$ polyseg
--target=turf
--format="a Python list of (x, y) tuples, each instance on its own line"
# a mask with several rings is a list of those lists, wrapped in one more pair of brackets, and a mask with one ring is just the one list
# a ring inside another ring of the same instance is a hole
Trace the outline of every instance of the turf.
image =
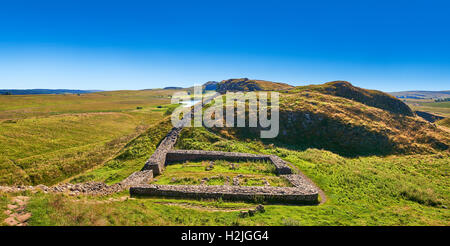
[(51, 185), (101, 165), (115, 157), (126, 144), (166, 117), (178, 105), (171, 105), (169, 97), (173, 92), (172, 90), (146, 90), (142, 91), (127, 91), (109, 92), (75, 95), (26, 95), (0, 96), (0, 184), (44, 184)]

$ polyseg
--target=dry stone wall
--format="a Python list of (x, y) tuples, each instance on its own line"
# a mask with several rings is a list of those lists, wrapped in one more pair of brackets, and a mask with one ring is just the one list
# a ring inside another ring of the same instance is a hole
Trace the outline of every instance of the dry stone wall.
[[(178, 126), (176, 126), (170, 130), (166, 137), (162, 140), (160, 144), (153, 154), (148, 160), (145, 164), (142, 170), (152, 170), (154, 175), (160, 175), (165, 166), (166, 162), (166, 155), (175, 145), (179, 135), (181, 132), (186, 121), (191, 119), (184, 117), (180, 122)], [(212, 100), (220, 94), (216, 94), (204, 100), (203, 101), (203, 105), (208, 104)], [(190, 112), (192, 114), (193, 114), (202, 108), (194, 106)]]
[(271, 155), (261, 155), (246, 153), (230, 152), (214, 151), (192, 150), (171, 150), (167, 152), (166, 159), (166, 163), (169, 164), (175, 162), (185, 161), (188, 160), (192, 161), (205, 160), (217, 160), (240, 161), (270, 161), (275, 165), (277, 174), (290, 174), (293, 172), (287, 164), (287, 163), (277, 156)]
[(219, 199), (228, 200), (249, 201), (256, 202), (265, 201), (289, 203), (316, 204), (318, 200), (318, 195), (317, 191), (313, 189), (311, 190), (300, 187), (282, 187), (260, 186), (217, 186), (195, 185), (147, 185), (143, 186), (130, 188), (130, 194), (133, 196), (150, 196), (173, 197), (182, 198), (205, 199)]

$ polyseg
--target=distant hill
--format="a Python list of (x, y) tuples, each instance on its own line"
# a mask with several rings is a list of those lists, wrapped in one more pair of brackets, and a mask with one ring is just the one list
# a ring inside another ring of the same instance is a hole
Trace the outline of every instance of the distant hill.
[(224, 93), (227, 91), (270, 91), (285, 90), (294, 88), (293, 86), (283, 83), (275, 82), (260, 80), (251, 80), (247, 78), (241, 78), (237, 79), (232, 79), (224, 80), (217, 84), (216, 92)]
[(88, 93), (99, 92), (102, 90), (81, 90), (61, 89), (0, 89), (0, 95), (22, 95), (43, 94), (83, 94)]
[(357, 87), (346, 81), (334, 81), (319, 85), (300, 86), (295, 88), (290, 92), (311, 91), (315, 91), (326, 94), (342, 97), (362, 103), (371, 106), (386, 110), (391, 112), (396, 113), (412, 116), (414, 112), (406, 104), (394, 97), (386, 93), (380, 91), (374, 90), (370, 90)]
[(449, 98), (450, 96), (450, 90), (446, 90), (448, 91), (410, 91), (394, 92), (390, 92), (389, 94), (398, 98), (405, 99), (432, 99), (445, 98)]
[(165, 87), (162, 89), (167, 90), (179, 89), (183, 89), (183, 87)]

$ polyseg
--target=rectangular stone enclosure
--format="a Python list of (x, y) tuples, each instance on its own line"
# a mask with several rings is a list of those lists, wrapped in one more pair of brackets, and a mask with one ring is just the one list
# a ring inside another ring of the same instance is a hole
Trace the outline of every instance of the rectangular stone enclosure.
[(309, 181), (297, 174), (293, 174), (292, 170), (287, 163), (277, 156), (271, 155), (260, 155), (245, 153), (193, 150), (170, 150), (166, 152), (166, 156), (159, 161), (164, 160), (164, 164), (154, 163), (153, 167), (158, 169), (158, 173), (163, 172), (162, 168), (166, 165), (177, 162), (190, 161), (213, 160), (244, 161), (269, 161), (275, 165), (277, 175), (287, 179), (293, 187), (252, 186), (239, 186), (223, 185), (219, 186), (195, 185), (142, 185), (130, 188), (130, 194), (134, 196), (154, 196), (184, 198), (205, 199), (221, 199), (226, 200), (259, 202), (265, 201), (285, 203), (314, 204), (318, 204), (318, 191)]
[[(130, 188), (130, 195), (135, 196), (155, 196), (185, 198), (206, 199), (216, 199), (250, 201), (265, 201), (289, 203), (318, 204), (318, 189), (312, 182), (298, 174), (294, 174), (287, 163), (277, 156), (273, 155), (260, 155), (245, 153), (193, 150), (175, 150), (173, 149), (185, 123), (181, 122), (172, 128), (146, 163), (140, 172), (137, 172), (135, 179), (142, 181)], [(293, 187), (252, 186), (226, 185), (217, 186), (197, 185), (165, 185), (147, 184), (150, 177), (161, 174), (166, 166), (174, 162), (195, 161), (200, 161), (203, 160), (252, 161), (270, 161), (275, 167), (277, 175), (287, 179)], [(215, 95), (206, 99), (199, 103), (205, 105), (219, 95)], [(192, 107), (191, 114), (202, 108), (200, 107)], [(182, 121), (190, 120), (186, 116)], [(152, 175), (147, 175), (151, 172)]]

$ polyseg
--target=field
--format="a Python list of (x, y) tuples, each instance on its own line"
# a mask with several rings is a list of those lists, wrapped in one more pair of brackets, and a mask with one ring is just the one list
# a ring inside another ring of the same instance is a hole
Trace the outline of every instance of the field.
[(104, 92), (98, 93), (75, 95), (0, 95), (0, 184), (53, 184), (101, 164), (111, 158), (129, 142), (166, 116), (166, 111), (172, 109), (169, 96), (174, 92), (170, 90), (147, 90), (139, 91)]
[[(107, 196), (93, 196), (44, 193), (19, 192), (0, 195), (0, 224), (7, 217), (3, 212), (16, 196), (23, 195), (31, 197), (25, 210), (33, 215), (27, 225), (298, 225), (450, 225), (450, 176), (450, 154), (446, 151), (437, 151), (427, 154), (401, 154), (348, 156), (320, 148), (296, 148), (230, 136), (204, 128), (186, 128), (182, 133), (176, 145), (177, 149), (214, 150), (276, 155), (293, 164), (316, 183), (326, 193), (327, 201), (320, 206), (291, 206), (279, 204), (264, 204), (266, 212), (245, 218), (239, 218), (240, 211), (256, 207), (257, 203), (227, 202), (220, 200), (200, 200), (153, 198), (131, 198), (127, 191)], [(68, 182), (102, 181), (111, 184), (119, 181), (141, 168), (171, 127), (168, 114), (175, 106), (169, 104), (169, 96), (173, 91), (148, 91), (105, 92), (81, 95), (0, 96), (7, 105), (1, 103), (0, 143), (1, 159), (0, 178), (1, 184), (23, 183), (28, 184)], [(273, 167), (265, 162), (236, 162), (234, 169), (227, 161), (215, 161), (213, 169), (208, 169), (211, 163), (207, 161), (175, 163), (168, 166), (165, 172), (152, 182), (159, 184), (200, 184), (213, 185), (224, 184), (240, 173), (248, 179), (241, 185), (264, 185), (263, 179), (276, 186), (289, 186), (273, 173)], [(345, 114), (352, 119), (354, 110), (356, 115), (369, 112), (377, 120), (375, 113), (389, 114), (341, 98)], [(322, 97), (321, 104), (313, 98), (300, 99), (305, 108), (309, 101), (322, 106), (323, 110), (335, 110)], [(354, 109), (353, 105), (358, 105), (359, 110)]]
[(415, 111), (423, 111), (445, 117), (450, 117), (450, 102), (435, 102), (434, 100), (430, 99), (402, 99)]

